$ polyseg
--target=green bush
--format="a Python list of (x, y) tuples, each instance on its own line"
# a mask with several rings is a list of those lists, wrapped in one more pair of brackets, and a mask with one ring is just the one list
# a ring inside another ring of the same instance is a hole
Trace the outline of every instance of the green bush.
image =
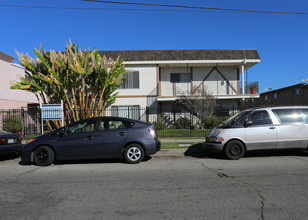
[(188, 118), (184, 118), (180, 117), (182, 118), (177, 119), (174, 124), (174, 127), (177, 129), (189, 129), (191, 125), (191, 123), (189, 119)]
[(22, 131), (23, 127), (23, 118), (22, 118), (19, 116), (8, 116), (4, 119), (4, 123), (3, 130), (14, 133), (17, 133), (18, 131)]
[(165, 124), (165, 120), (163, 114), (159, 114), (157, 118), (157, 121), (154, 121), (153, 123), (155, 127), (156, 130), (162, 130), (167, 129), (167, 125)]
[(202, 122), (205, 128), (210, 129), (214, 128), (216, 127), (226, 119), (226, 117), (220, 117), (213, 115), (209, 116), (208, 116), (202, 119)]

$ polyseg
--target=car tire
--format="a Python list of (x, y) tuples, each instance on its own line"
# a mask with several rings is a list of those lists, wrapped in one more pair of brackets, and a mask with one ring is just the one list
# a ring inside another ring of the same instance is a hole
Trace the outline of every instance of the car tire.
[(34, 163), (39, 166), (47, 166), (52, 164), (54, 160), (55, 156), (54, 152), (50, 147), (46, 146), (39, 146), (34, 152)]
[(245, 148), (243, 144), (239, 141), (235, 140), (228, 142), (224, 148), (224, 155), (229, 159), (233, 160), (237, 160), (241, 158), (242, 158), (245, 153)]
[(137, 144), (134, 143), (127, 146), (124, 151), (124, 158), (127, 163), (136, 164), (140, 162), (144, 159), (145, 155), (145, 153), (143, 147), (141, 145)]

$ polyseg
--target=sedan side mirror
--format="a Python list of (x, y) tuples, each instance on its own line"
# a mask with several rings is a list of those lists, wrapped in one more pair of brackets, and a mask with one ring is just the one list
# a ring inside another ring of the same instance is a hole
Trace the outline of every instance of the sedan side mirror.
[(66, 135), (66, 131), (67, 129), (65, 126), (65, 128), (59, 131), (58, 134), (61, 138), (62, 137)]

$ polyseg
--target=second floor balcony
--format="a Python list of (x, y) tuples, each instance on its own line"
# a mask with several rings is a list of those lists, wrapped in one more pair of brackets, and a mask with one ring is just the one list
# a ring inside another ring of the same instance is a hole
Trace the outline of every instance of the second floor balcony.
[(180, 99), (186, 96), (191, 96), (195, 95), (197, 90), (204, 91), (218, 99), (227, 99), (250, 98), (259, 98), (259, 84), (256, 80), (256, 82), (248, 82), (245, 86), (244, 90), (238, 85), (233, 85), (232, 87), (225, 83), (217, 82), (216, 85), (207, 86), (203, 85), (196, 87), (196, 86), (192, 88), (192, 83), (170, 83), (170, 87), (162, 86), (160, 92), (159, 97), (163, 99), (167, 98), (172, 99)]

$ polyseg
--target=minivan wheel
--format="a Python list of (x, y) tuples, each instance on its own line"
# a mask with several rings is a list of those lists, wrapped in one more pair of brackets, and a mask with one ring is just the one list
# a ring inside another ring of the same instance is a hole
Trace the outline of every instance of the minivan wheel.
[(229, 159), (233, 160), (237, 160), (241, 158), (242, 158), (245, 153), (245, 148), (243, 144), (239, 141), (234, 140), (229, 142), (228, 142), (224, 149), (224, 155)]
[(39, 146), (34, 152), (34, 163), (39, 166), (47, 166), (52, 164), (54, 160), (55, 156), (53, 151), (50, 147), (46, 146)]
[(124, 157), (125, 161), (132, 164), (136, 164), (142, 161), (143, 160), (145, 155), (144, 150), (139, 144), (131, 144), (127, 146), (124, 151)]

